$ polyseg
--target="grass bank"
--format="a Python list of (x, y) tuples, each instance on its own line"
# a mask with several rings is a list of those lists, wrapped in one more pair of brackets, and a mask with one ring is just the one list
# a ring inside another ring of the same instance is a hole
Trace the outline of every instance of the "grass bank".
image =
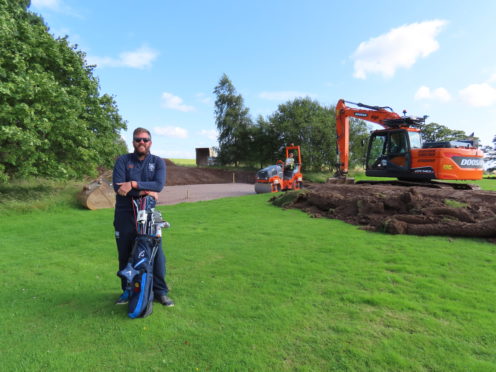
[(81, 208), (76, 198), (77, 195), (82, 189), (84, 182), (68, 181), (60, 181), (41, 179), (30, 179), (26, 180), (14, 180), (8, 183), (0, 183), (0, 214), (5, 215), (11, 215), (21, 213), (29, 213), (37, 210), (42, 211), (64, 208), (73, 208), (77, 209)]
[(112, 223), (113, 210), (86, 211), (65, 205), (26, 213), (14, 213), (0, 225), (1, 269), (4, 274), (0, 304), (2, 337), (0, 347), (3, 369), (8, 371), (125, 370), (216, 371), (333, 371), (426, 371), (496, 370), (496, 339), (494, 298), (496, 294), (496, 246), (480, 240), (433, 237), (394, 236), (362, 231), (340, 221), (310, 218), (300, 211), (279, 209), (267, 203), (268, 194), (160, 207), (172, 227), (164, 237), (168, 264), (168, 279), (176, 305), (173, 309), (156, 305), (153, 316), (140, 320), (128, 320), (125, 308), (112, 305), (118, 295), (117, 262)]

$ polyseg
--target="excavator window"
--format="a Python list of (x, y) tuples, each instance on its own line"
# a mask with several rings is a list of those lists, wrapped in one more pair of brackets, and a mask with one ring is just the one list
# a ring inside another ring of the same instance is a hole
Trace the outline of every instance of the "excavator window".
[(387, 130), (385, 131), (379, 131), (372, 134), (366, 164), (366, 168), (370, 170), (374, 170), (400, 172), (407, 170), (409, 165), (409, 135), (407, 131), (403, 130)]
[(402, 154), (406, 152), (407, 150), (407, 145), (406, 140), (405, 131), (401, 131), (397, 132), (393, 132), (390, 134), (389, 149), (388, 153), (391, 154)]
[(372, 136), (367, 159), (367, 168), (374, 168), (378, 165), (377, 162), (386, 152), (387, 140), (387, 133), (377, 134)]
[(422, 141), (421, 137), (420, 132), (410, 132), (409, 130), (408, 135), (409, 135), (410, 147), (412, 149), (418, 149), (422, 148)]

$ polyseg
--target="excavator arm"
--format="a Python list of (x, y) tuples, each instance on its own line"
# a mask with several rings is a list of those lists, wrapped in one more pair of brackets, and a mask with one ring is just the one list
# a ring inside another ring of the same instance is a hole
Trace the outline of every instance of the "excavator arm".
[[(387, 122), (401, 121), (402, 118), (389, 107), (370, 106), (365, 104), (348, 102), (340, 98), (336, 106), (336, 124), (337, 146), (338, 169), (337, 174), (338, 177), (346, 177), (349, 165), (349, 118), (351, 117), (376, 123), (386, 128), (392, 127)], [(355, 105), (360, 108), (352, 108), (347, 106), (346, 102)]]

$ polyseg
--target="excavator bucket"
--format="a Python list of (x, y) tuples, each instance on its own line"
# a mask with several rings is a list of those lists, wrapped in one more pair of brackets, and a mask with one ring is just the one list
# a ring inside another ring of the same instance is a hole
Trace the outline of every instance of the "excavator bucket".
[(106, 181), (101, 179), (97, 179), (88, 184), (84, 186), (82, 191), (79, 193), (78, 198), (82, 205), (87, 208), (91, 210), (101, 209), (106, 208), (115, 208), (115, 193), (111, 185)]

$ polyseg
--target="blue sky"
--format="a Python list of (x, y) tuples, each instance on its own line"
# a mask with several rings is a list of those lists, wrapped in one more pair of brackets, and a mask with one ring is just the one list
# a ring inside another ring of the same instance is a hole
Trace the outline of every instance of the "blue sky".
[(280, 104), (295, 98), (308, 96), (327, 106), (335, 105), (340, 98), (372, 105), (389, 106), (399, 113), (406, 109), (411, 116), (429, 115), (428, 122), (435, 122), (479, 136), (483, 145), (489, 145), (496, 134), (496, 51), (494, 40), (496, 33), (496, 1), (488, 0), (373, 1), (275, 0), (224, 0), (220, 1), (118, 0), (32, 0), (30, 10), (41, 15), (55, 36), (68, 35), (70, 42), (86, 53), (88, 62), (97, 66), (94, 72), (100, 82), (101, 92), (114, 95), (122, 116), (128, 123), (128, 131), (121, 133), (130, 147), (132, 129), (142, 126), (151, 130), (153, 138), (152, 153), (171, 158), (194, 158), (195, 148), (216, 146), (213, 90), (223, 73), (227, 74), (242, 97), (253, 118), (272, 114)]

